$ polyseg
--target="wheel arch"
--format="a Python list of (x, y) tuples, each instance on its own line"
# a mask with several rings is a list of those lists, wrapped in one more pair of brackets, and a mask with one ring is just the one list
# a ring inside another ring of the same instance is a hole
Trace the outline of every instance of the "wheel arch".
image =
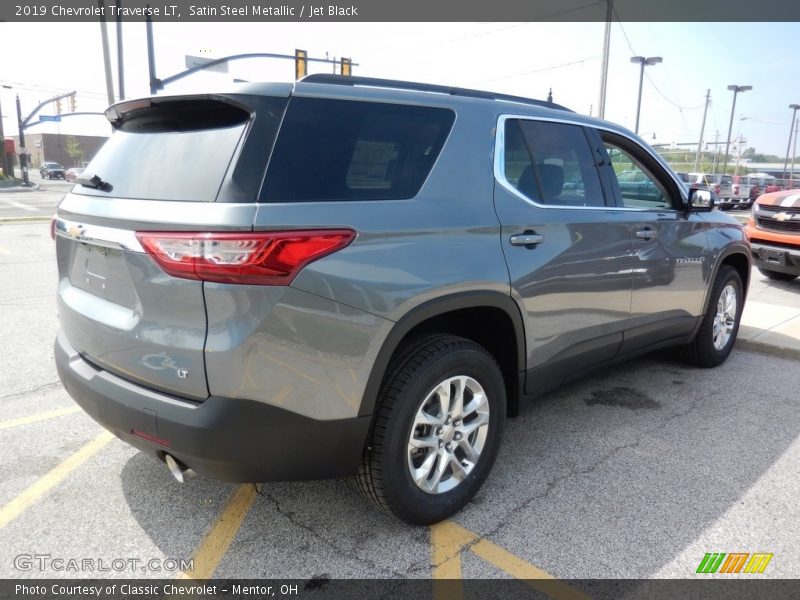
[(717, 277), (720, 269), (725, 265), (732, 266), (739, 274), (742, 281), (743, 295), (746, 300), (749, 285), (751, 260), (748, 246), (736, 244), (728, 247), (721, 252), (717, 260), (705, 291), (705, 298), (703, 304), (703, 310), (692, 334), (692, 339), (696, 335), (700, 328), (702, 321), (702, 317), (708, 310), (709, 304), (712, 300), (711, 296), (711, 292)]
[[(499, 364), (505, 380), (507, 395), (507, 415), (512, 416), (517, 414), (520, 394), (524, 388), (521, 380), (525, 370), (525, 336), (523, 320), (519, 307), (511, 297), (499, 292), (478, 291), (453, 294), (428, 301), (412, 309), (396, 322), (381, 346), (366, 385), (358, 415), (363, 417), (373, 413), (387, 368), (392, 357), (403, 342), (418, 334), (435, 332), (456, 335), (475, 341), (485, 347)], [(505, 343), (506, 335), (513, 335), (513, 343)]]

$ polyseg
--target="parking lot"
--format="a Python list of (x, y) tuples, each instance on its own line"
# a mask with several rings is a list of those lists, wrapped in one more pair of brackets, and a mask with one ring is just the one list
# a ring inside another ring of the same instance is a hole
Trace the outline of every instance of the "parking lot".
[[(55, 300), (56, 266), (47, 222), (0, 224), (0, 335), (0, 380), (0, 472), (0, 577), (133, 577), (362, 578), (495, 577), (616, 578), (692, 578), (706, 552), (766, 552), (774, 555), (762, 577), (800, 578), (800, 476), (800, 408), (797, 361), (738, 349), (720, 369), (689, 368), (666, 354), (653, 355), (608, 370), (545, 396), (508, 422), (503, 447), (493, 472), (475, 500), (452, 520), (428, 529), (407, 526), (374, 510), (346, 481), (271, 483), (260, 488), (196, 479), (179, 486), (162, 465), (113, 438), (76, 408), (58, 382), (51, 353), (57, 325)], [(750, 297), (762, 303), (800, 304), (800, 281), (776, 285), (754, 272)], [(126, 560), (124, 568), (98, 573), (58, 569), (54, 559)], [(18, 201), (49, 217), (56, 191), (0, 195), (0, 205)]]

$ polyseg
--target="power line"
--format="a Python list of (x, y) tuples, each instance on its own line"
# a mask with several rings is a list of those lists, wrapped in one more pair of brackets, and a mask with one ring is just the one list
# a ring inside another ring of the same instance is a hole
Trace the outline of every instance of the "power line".
[(784, 127), (785, 123), (778, 121), (772, 121), (759, 119), (752, 117), (748, 116), (747, 115), (746, 120), (753, 121), (759, 123), (773, 125), (780, 125)]
[[(34, 92), (50, 93), (54, 92), (63, 91), (64, 88), (53, 86), (46, 86), (38, 84), (30, 84), (22, 82), (3, 80), (0, 84), (9, 85), (16, 89), (24, 90)], [(77, 90), (75, 91), (83, 96), (93, 96), (105, 99), (106, 95), (100, 92), (84, 90)]]
[[(672, 100), (663, 93), (653, 81), (648, 72), (644, 72), (649, 82), (661, 97), (669, 103), (681, 110), (696, 110), (704, 107), (706, 103), (693, 107), (686, 107)], [(613, 9), (617, 18), (617, 22), (630, 51), (633, 55), (637, 55), (637, 53), (634, 49), (630, 40), (615, 9)]]
[(473, 85), (483, 83), (491, 82), (524, 76), (537, 73), (549, 71), (585, 63), (585, 62), (602, 58), (598, 55), (596, 56), (588, 57), (581, 59), (560, 64), (527, 71), (493, 78), (470, 82), (468, 85)]

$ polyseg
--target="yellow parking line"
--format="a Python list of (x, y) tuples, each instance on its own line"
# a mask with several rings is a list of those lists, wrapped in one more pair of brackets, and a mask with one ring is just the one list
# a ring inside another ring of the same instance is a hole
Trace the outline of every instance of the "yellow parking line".
[(523, 580), (531, 587), (535, 588), (553, 598), (561, 600), (588, 600), (588, 596), (557, 579), (552, 575), (537, 567), (528, 563), (504, 549), (486, 540), (480, 540), (471, 549), (479, 557), (491, 563), (516, 578)]
[(461, 586), (462, 572), (460, 555), (466, 549), (510, 575), (524, 581), (527, 585), (536, 589), (557, 600), (589, 600), (588, 596), (557, 579), (552, 575), (493, 543), (481, 538), (471, 531), (451, 521), (445, 521), (431, 526), (431, 549), (433, 565), (434, 596), (437, 600), (463, 598), (463, 587)]
[(197, 550), (193, 558), (193, 570), (181, 573), (178, 578), (193, 579), (207, 579), (211, 578), (237, 533), (254, 502), (257, 494), (254, 484), (242, 484), (236, 490)]
[(40, 421), (61, 416), (72, 414), (81, 411), (80, 407), (76, 406), (59, 409), (4, 421), (0, 421), (0, 430), (7, 429)]
[(40, 478), (20, 494), (0, 509), (0, 529), (6, 526), (58, 484), (112, 440), (114, 436), (109, 432), (103, 432), (85, 445), (53, 469)]
[(459, 599), (463, 598), (461, 555), (461, 550), (475, 538), (470, 532), (463, 531), (459, 528), (451, 527), (451, 522), (441, 522), (431, 526), (431, 541), (433, 569), (433, 595), (435, 600)]

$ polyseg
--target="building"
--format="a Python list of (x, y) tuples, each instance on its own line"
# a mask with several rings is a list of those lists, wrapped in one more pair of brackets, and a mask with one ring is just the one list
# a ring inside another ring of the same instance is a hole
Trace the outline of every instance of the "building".
[[(102, 145), (107, 141), (108, 137), (43, 133), (25, 133), (25, 140), (29, 157), (29, 168), (34, 169), (38, 168), (42, 162), (56, 162), (67, 168), (85, 166), (96, 154)], [(15, 144), (18, 153), (20, 146), (18, 136), (13, 136)], [(19, 158), (17, 155), (17, 168)]]
[(800, 173), (800, 162), (796, 162), (791, 156), (784, 172), (784, 162), (776, 163), (767, 163), (741, 162), (741, 172), (754, 173), (764, 173), (777, 178), (789, 178), (791, 176), (796, 178)]

